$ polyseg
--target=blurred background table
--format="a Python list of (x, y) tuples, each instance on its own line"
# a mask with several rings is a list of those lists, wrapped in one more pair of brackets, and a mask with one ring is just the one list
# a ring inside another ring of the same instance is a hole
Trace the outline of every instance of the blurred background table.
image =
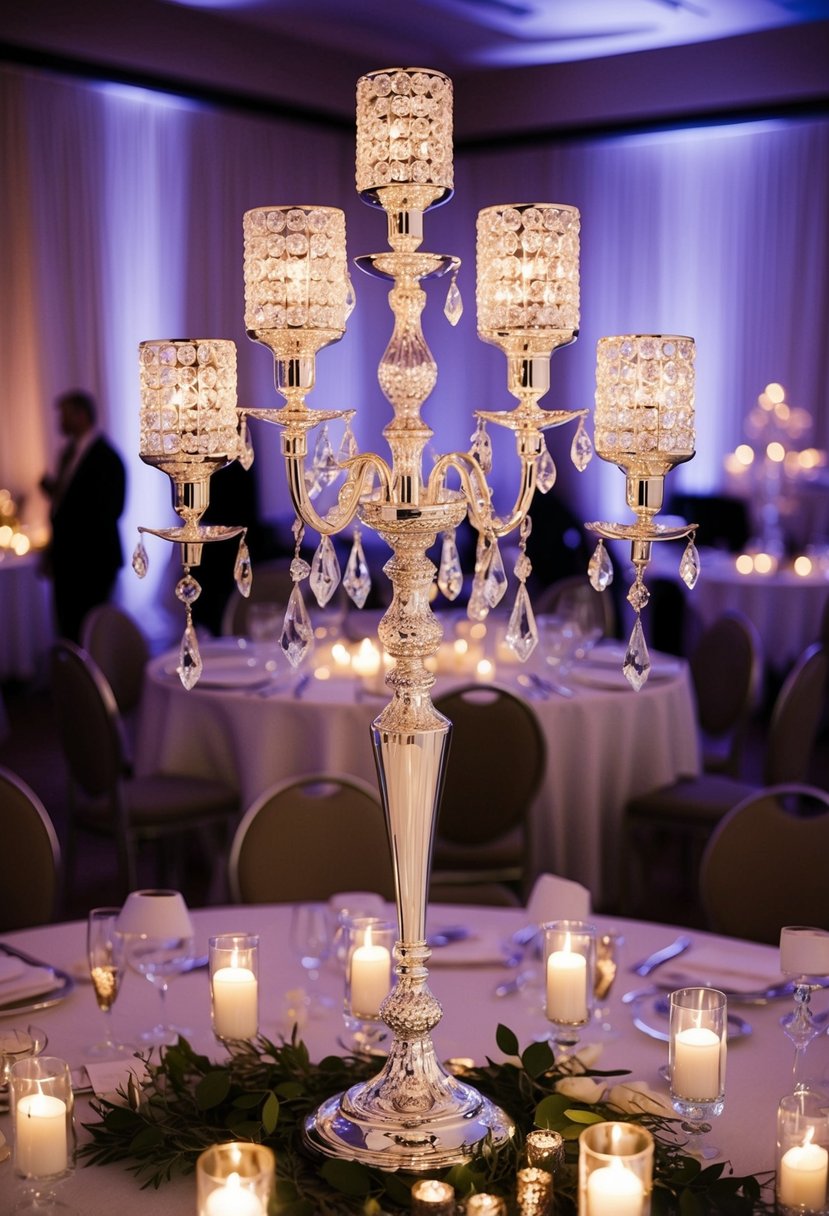
[(34, 552), (21, 556), (0, 550), (0, 655), (0, 682), (11, 679), (25, 681), (44, 674), (46, 653), (54, 637), (52, 618), (49, 581), (39, 574), (40, 556)]
[[(531, 700), (547, 742), (547, 772), (532, 813), (534, 874), (548, 870), (581, 882), (593, 893), (594, 906), (612, 908), (618, 893), (618, 863), (622, 812), (628, 799), (700, 769), (693, 694), (684, 662), (654, 655), (653, 674), (641, 692), (635, 694), (621, 674), (622, 648), (616, 643), (600, 648), (565, 677), (573, 695), (568, 698), (527, 683), (534, 672), (542, 680), (553, 673), (534, 655), (529, 664), (497, 663), (491, 680)], [(149, 665), (138, 730), (136, 760), (137, 771), (157, 770), (215, 777), (237, 782), (246, 806), (277, 780), (315, 772), (341, 772), (376, 782), (369, 726), (388, 698), (378, 679), (369, 693), (354, 675), (337, 676), (325, 665), (326, 679), (311, 656), (306, 673), (291, 671), (281, 653), (229, 638), (203, 646), (204, 674), (194, 690), (185, 692), (176, 673), (177, 654), (160, 655)], [(473, 672), (451, 671), (438, 675), (433, 697), (460, 684), (476, 682)], [(505, 764), (520, 763), (520, 757), (504, 755)]]

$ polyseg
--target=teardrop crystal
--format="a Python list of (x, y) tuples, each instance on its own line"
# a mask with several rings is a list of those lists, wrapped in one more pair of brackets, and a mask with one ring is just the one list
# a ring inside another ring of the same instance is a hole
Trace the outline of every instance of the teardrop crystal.
[(453, 275), (448, 291), (445, 303), (444, 310), (445, 315), (452, 326), (456, 326), (462, 316), (463, 310), (463, 303), (460, 290), (457, 285), (456, 275)]
[(352, 546), (343, 580), (343, 585), (350, 598), (358, 608), (362, 608), (365, 603), (371, 588), (371, 579), (364, 554), (359, 533), (355, 532)]
[(476, 460), (485, 474), (491, 472), (492, 466), (492, 450), (491, 439), (486, 428), (485, 420), (478, 419), (476, 430), (471, 437), (470, 455)]
[(588, 578), (593, 589), (597, 591), (604, 591), (610, 586), (613, 580), (613, 566), (602, 539), (600, 539), (588, 563)]
[(628, 602), (637, 613), (641, 612), (647, 605), (650, 599), (650, 592), (642, 580), (641, 572), (638, 572), (634, 583), (632, 584), (626, 597)]
[(584, 420), (581, 416), (571, 445), (571, 459), (578, 471), (583, 472), (589, 464), (593, 455), (593, 444), (584, 425)]
[(538, 490), (544, 494), (548, 493), (553, 487), (556, 481), (557, 475), (556, 467), (548, 448), (544, 445), (538, 458), (536, 466), (536, 480)]
[(649, 654), (640, 618), (638, 614), (629, 640), (623, 664), (623, 672), (626, 678), (635, 691), (640, 691), (647, 680), (651, 665)]
[(290, 595), (283, 623), (280, 645), (292, 667), (297, 668), (313, 644), (313, 629), (298, 584), (295, 584)]
[(693, 539), (690, 537), (681, 559), (679, 569), (680, 577), (689, 589), (693, 589), (699, 577), (701, 566), (700, 556)]
[(357, 455), (359, 450), (356, 438), (351, 428), (350, 423), (347, 422), (337, 454), (337, 462), (342, 465), (346, 460), (351, 459)]
[(327, 424), (323, 424), (316, 441), (310, 469), (306, 471), (306, 487), (310, 498), (315, 498), (329, 485), (333, 482), (341, 470), (331, 444)]
[(140, 537), (133, 552), (131, 562), (133, 570), (139, 579), (143, 579), (147, 574), (149, 566), (148, 555), (142, 539)]
[(519, 587), (515, 602), (509, 620), (504, 641), (522, 662), (526, 662), (538, 643), (538, 636), (534, 614), (526, 587), (523, 582)]
[(341, 580), (341, 572), (339, 562), (331, 538), (327, 535), (323, 535), (312, 559), (309, 584), (320, 607), (324, 607), (330, 600)]
[(506, 592), (508, 579), (497, 541), (493, 540), (490, 547), (489, 554), (484, 570), (484, 592), (489, 608), (495, 608)]
[(177, 671), (181, 682), (185, 689), (190, 690), (196, 685), (203, 671), (203, 664), (199, 649), (198, 640), (188, 608), (187, 623), (180, 646)]
[(446, 599), (451, 601), (457, 598), (463, 586), (463, 574), (456, 542), (454, 530), (443, 534), (440, 564), (437, 577), (437, 586)]
[(239, 463), (245, 470), (249, 470), (253, 466), (255, 454), (250, 429), (247, 423), (247, 418), (243, 415), (240, 427), (239, 444), (239, 454), (238, 459)]
[(250, 596), (252, 584), (252, 568), (249, 550), (243, 535), (240, 540), (239, 546), (234, 567), (234, 580), (241, 595), (246, 598)]
[(350, 273), (347, 273), (346, 278), (345, 318), (348, 319), (356, 306), (356, 293)]
[(195, 578), (188, 571), (179, 581), (176, 586), (175, 591), (176, 598), (185, 605), (191, 605), (197, 600), (200, 595), (202, 590), (201, 586)]
[(484, 621), (488, 616), (490, 609), (484, 593), (484, 578), (482, 572), (477, 571), (473, 578), (470, 595), (467, 606), (467, 615), (469, 619), (479, 622)]

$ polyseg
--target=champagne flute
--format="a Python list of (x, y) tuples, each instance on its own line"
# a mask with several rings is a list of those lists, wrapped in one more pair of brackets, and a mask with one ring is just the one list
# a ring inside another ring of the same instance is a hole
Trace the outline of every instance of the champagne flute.
[(124, 936), (116, 929), (120, 910), (116, 907), (98, 907), (89, 911), (87, 927), (87, 953), (90, 976), (97, 1003), (105, 1018), (106, 1037), (86, 1050), (90, 1056), (111, 1057), (126, 1053), (129, 1049), (128, 1045), (116, 1041), (112, 1034), (112, 1008), (119, 992), (124, 970), (125, 945)]
[(596, 958), (593, 995), (595, 1003), (594, 1019), (605, 1038), (618, 1037), (618, 1031), (612, 1026), (609, 999), (619, 969), (621, 953), (625, 940), (623, 934), (615, 929), (597, 934), (596, 942)]
[(670, 1025), (669, 1048), (670, 1088), (673, 1107), (682, 1117), (681, 1129), (689, 1136), (686, 1147), (687, 1154), (705, 1159), (716, 1157), (720, 1151), (706, 1140), (712, 1118), (721, 1114), (724, 1106), (727, 1016), (727, 1002), (725, 994), (717, 989), (701, 987), (688, 987), (673, 992), (670, 997)]

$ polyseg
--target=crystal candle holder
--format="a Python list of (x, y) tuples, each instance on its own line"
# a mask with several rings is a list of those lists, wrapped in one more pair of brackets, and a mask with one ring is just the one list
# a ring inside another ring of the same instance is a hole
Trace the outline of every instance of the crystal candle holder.
[(454, 1188), (448, 1183), (433, 1179), (423, 1179), (414, 1184), (411, 1191), (411, 1208), (412, 1216), (454, 1216), (456, 1209)]
[(497, 1196), (487, 1193), (478, 1193), (470, 1196), (466, 1203), (465, 1216), (507, 1216), (507, 1206), (504, 1200)]
[(275, 1157), (273, 1152), (265, 1146), (248, 1142), (230, 1142), (214, 1145), (200, 1154), (196, 1167), (197, 1199), (197, 1216), (267, 1216), (275, 1185)]
[(57, 1200), (55, 1186), (70, 1174), (74, 1167), (76, 1147), (74, 1121), (74, 1101), (69, 1066), (65, 1061), (49, 1055), (19, 1060), (11, 1066), (9, 1081), (14, 1147), (14, 1166), (16, 1174), (25, 1181), (22, 1198), (15, 1211), (49, 1212), (58, 1211), (65, 1206)]
[(516, 1176), (516, 1200), (519, 1216), (551, 1216), (553, 1201), (553, 1175), (542, 1168), (529, 1166), (518, 1170)]
[(582, 1132), (579, 1138), (579, 1216), (646, 1216), (650, 1213), (654, 1147), (653, 1137), (649, 1131), (636, 1125), (622, 1122), (606, 1122), (591, 1125)]
[(376, 1050), (388, 1034), (381, 1016), (381, 1008), (392, 987), (392, 953), (397, 929), (391, 922), (375, 917), (352, 917), (344, 922), (346, 958), (345, 972), (344, 1022), (350, 1037), (350, 1049), (357, 1052), (371, 1052)]
[(794, 1093), (783, 1098), (778, 1106), (777, 1125), (776, 1189), (777, 1210), (784, 1215), (829, 1213), (829, 1197), (827, 1191), (829, 1172), (829, 1119), (825, 1098), (806, 1086), (799, 1086)]
[(258, 1009), (259, 987), (259, 935), (241, 934), (225, 934), (209, 938), (208, 960), (210, 981), (212, 1026), (215, 1036), (222, 1041), (249, 1040), (257, 1037), (259, 1022)]
[(553, 1175), (564, 1163), (564, 1140), (560, 1133), (550, 1129), (535, 1129), (527, 1134), (525, 1144), (527, 1163), (528, 1167), (537, 1167)]
[(690, 987), (674, 991), (670, 997), (669, 1058), (671, 1099), (675, 1110), (683, 1117), (682, 1130), (689, 1134), (688, 1153), (712, 1158), (718, 1150), (704, 1143), (704, 1137), (710, 1129), (708, 1120), (721, 1114), (724, 1107), (726, 1057), (727, 1005), (725, 994), (716, 989), (701, 987)]
[(594, 926), (579, 920), (559, 920), (543, 924), (546, 988), (546, 1017), (555, 1026), (554, 1039), (561, 1047), (573, 1047), (578, 1041), (580, 1028), (588, 1023), (592, 1015), (594, 973), (595, 969), (596, 931)]

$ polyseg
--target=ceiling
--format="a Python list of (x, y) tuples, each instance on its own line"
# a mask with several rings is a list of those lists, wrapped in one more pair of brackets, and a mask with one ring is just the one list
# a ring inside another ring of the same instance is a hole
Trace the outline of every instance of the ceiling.
[(449, 70), (548, 64), (597, 58), (638, 51), (686, 45), (829, 18), (829, 0), (163, 0), (168, 4), (201, 10), (270, 36), (281, 35), (334, 52), (361, 54), (379, 67), (399, 63), (443, 66)]

